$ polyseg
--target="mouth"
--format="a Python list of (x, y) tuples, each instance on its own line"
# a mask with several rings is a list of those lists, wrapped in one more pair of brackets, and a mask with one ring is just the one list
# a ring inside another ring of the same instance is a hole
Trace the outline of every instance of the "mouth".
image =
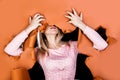
[(52, 27), (49, 29), (56, 29), (56, 27)]
[(51, 26), (50, 29), (56, 29), (56, 27), (55, 26)]

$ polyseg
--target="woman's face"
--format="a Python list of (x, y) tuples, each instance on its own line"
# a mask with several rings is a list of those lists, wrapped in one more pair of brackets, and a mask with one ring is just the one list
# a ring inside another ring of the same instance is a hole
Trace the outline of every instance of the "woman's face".
[(57, 27), (53, 25), (48, 25), (45, 31), (45, 34), (48, 35), (54, 35), (58, 34), (59, 31)]

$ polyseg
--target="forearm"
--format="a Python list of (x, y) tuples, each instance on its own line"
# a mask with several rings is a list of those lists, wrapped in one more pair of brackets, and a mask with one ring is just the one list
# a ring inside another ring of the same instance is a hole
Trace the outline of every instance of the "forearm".
[(93, 47), (97, 49), (97, 50), (101, 50), (105, 49), (108, 45), (106, 41), (93, 29), (87, 26), (86, 25), (83, 29), (83, 33), (90, 39), (93, 44)]
[(27, 33), (25, 34), (29, 34), (34, 30), (33, 27), (35, 26), (36, 28), (36, 25), (29, 25), (28, 25), (26, 29), (23, 30)]
[(8, 44), (5, 48), (4, 51), (8, 54), (13, 56), (17, 56), (21, 54), (19, 53), (22, 53), (22, 49), (20, 47), (25, 40), (28, 36), (28, 33), (25, 32), (25, 30), (20, 33), (9, 43)]

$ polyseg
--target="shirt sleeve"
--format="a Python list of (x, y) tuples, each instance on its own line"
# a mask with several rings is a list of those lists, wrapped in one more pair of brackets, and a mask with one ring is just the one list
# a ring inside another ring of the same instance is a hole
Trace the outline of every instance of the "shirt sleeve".
[(28, 36), (28, 34), (24, 31), (23, 31), (20, 33), (9, 43), (8, 44), (5, 48), (4, 51), (8, 54), (14, 56), (18, 56), (23, 52), (22, 48), (20, 48), (21, 45), (25, 40)]
[(87, 26), (83, 32), (92, 42), (93, 43), (93, 47), (98, 50), (102, 50), (106, 48), (108, 45), (106, 41), (93, 29)]

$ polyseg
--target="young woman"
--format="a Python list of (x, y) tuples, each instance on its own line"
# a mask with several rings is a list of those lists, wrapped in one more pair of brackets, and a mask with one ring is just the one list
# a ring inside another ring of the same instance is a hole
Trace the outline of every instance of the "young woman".
[[(76, 59), (79, 52), (78, 53), (77, 45), (77, 41), (64, 41), (62, 40), (64, 36), (64, 35), (61, 29), (60, 29), (54, 25), (48, 25), (43, 33), (40, 33), (40, 38), (37, 39), (40, 41), (39, 46), (39, 48), (36, 48), (38, 53), (37, 58), (39, 63), (42, 67), (45, 75), (45, 79), (48, 80), (74, 80), (76, 67)], [(82, 13), (79, 17), (78, 15), (75, 10), (76, 9), (73, 9), (73, 13), (69, 12), (67, 12), (68, 15), (64, 16), (71, 20), (68, 22), (74, 25), (74, 26), (79, 28), (79, 29), (83, 31), (83, 34), (87, 36), (93, 43), (93, 47), (98, 50), (104, 50), (108, 45), (104, 39), (94, 30), (82, 22)], [(30, 18), (30, 25), (24, 30), (15, 37), (5, 48), (5, 52), (9, 54), (9, 55), (16, 56), (20, 55), (22, 52), (22, 48), (21, 50), (20, 46), (28, 36), (28, 34), (39, 26), (42, 26), (41, 21), (45, 20), (45, 19), (42, 15), (38, 14), (37, 14), (33, 17), (32, 21)]]

